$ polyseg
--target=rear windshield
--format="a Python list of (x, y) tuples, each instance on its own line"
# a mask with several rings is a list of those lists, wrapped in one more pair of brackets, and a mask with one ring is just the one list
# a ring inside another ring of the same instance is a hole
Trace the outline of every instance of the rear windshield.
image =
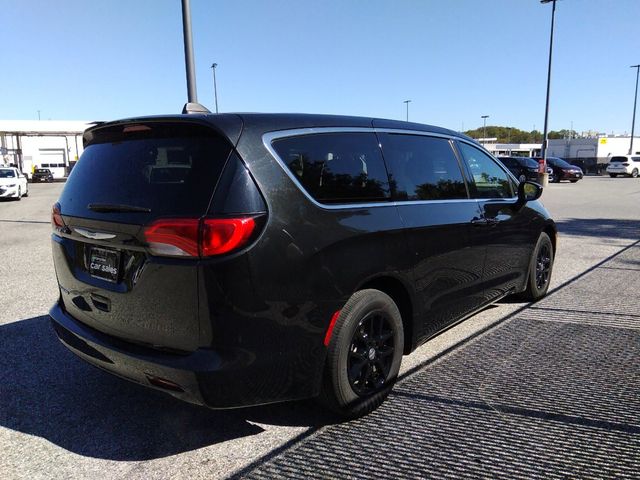
[(51, 172), (47, 169), (36, 169), (34, 173), (41, 174), (48, 174)]
[[(206, 211), (215, 186), (231, 149), (227, 142), (204, 127), (184, 125), (151, 124), (147, 126), (117, 126), (103, 132), (97, 131), (89, 136), (91, 143), (87, 147), (72, 171), (60, 198), (61, 208), (63, 215), (118, 221), (126, 223), (145, 223), (152, 218), (169, 216), (182, 217), (203, 215)], [(87, 207), (91, 204), (106, 205), (122, 205), (150, 210), (150, 213), (138, 212), (98, 212)]]
[(616, 157), (612, 157), (610, 161), (610, 163), (619, 162), (626, 162), (628, 161), (627, 157), (618, 156)]
[(526, 158), (528, 159), (525, 159), (525, 163), (528, 168), (538, 168), (538, 162), (530, 158)]

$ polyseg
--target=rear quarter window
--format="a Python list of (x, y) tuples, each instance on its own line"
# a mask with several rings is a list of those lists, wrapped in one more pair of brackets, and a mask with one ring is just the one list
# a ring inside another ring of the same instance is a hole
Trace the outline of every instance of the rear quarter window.
[(276, 139), (272, 142), (272, 146), (293, 177), (309, 195), (319, 202), (328, 204), (343, 203), (358, 203), (390, 200), (388, 176), (375, 133), (333, 133), (306, 135)]

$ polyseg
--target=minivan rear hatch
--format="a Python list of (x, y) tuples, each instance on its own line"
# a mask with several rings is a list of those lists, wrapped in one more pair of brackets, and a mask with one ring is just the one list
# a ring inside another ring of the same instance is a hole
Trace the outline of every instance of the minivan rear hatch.
[[(62, 307), (74, 318), (100, 331), (129, 341), (167, 350), (192, 351), (198, 347), (199, 336), (197, 283), (198, 251), (178, 235), (167, 237), (167, 224), (180, 234), (180, 229), (187, 231), (207, 213), (215, 188), (233, 147), (226, 137), (206, 124), (178, 119), (153, 120), (101, 125), (85, 132), (85, 151), (71, 173), (53, 213), (53, 257), (61, 293)], [(162, 229), (156, 229), (154, 238), (169, 238), (169, 251), (159, 255), (149, 254), (149, 225), (162, 224)]]

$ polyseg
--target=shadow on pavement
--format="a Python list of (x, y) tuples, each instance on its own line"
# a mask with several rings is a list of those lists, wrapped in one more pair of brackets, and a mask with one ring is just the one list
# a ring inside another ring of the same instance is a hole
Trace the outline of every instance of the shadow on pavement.
[(49, 316), (40, 316), (0, 326), (0, 426), (41, 437), (67, 450), (83, 456), (122, 461), (136, 461), (160, 458), (230, 440), (260, 433), (264, 430), (249, 421), (269, 424), (315, 426), (333, 422), (330, 418), (309, 402), (298, 402), (234, 410), (216, 411), (187, 404), (162, 393), (117, 378), (85, 363), (60, 344), (50, 324)]
[(623, 239), (630, 239), (637, 240), (640, 236), (640, 223), (636, 220), (614, 219), (577, 219), (574, 218), (558, 221), (556, 223), (560, 235), (603, 237), (609, 237)]

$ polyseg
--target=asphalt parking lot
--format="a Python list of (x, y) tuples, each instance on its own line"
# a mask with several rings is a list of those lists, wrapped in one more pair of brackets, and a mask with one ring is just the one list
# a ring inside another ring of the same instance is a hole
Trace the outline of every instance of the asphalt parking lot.
[(403, 360), (402, 379), (387, 403), (370, 417), (339, 425), (308, 401), (229, 411), (212, 411), (184, 404), (164, 395), (118, 379), (82, 363), (57, 342), (45, 314), (57, 295), (49, 242), (49, 211), (63, 184), (30, 184), (30, 196), (20, 202), (0, 202), (0, 450), (0, 468), (3, 478), (252, 478), (412, 478), (416, 477), (455, 478), (638, 478), (640, 453), (640, 319), (636, 306), (640, 284), (640, 179), (589, 177), (576, 184), (549, 185), (541, 198), (558, 223), (560, 236), (550, 295), (533, 306), (506, 300), (444, 333)]

